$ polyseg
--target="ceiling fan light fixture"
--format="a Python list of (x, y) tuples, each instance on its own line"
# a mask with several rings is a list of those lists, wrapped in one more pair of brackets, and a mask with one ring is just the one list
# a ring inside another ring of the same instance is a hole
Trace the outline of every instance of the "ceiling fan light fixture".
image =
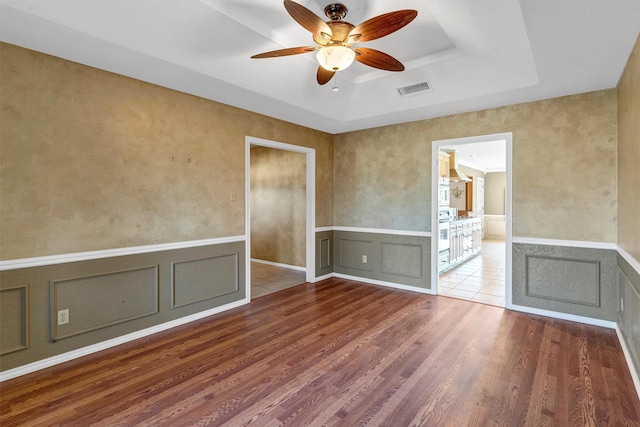
[(316, 74), (316, 79), (319, 85), (323, 85), (329, 82), (336, 72), (347, 69), (355, 59), (362, 64), (382, 70), (395, 72), (404, 71), (405, 67), (400, 61), (385, 53), (375, 49), (360, 47), (352, 50), (351, 46), (357, 42), (372, 41), (396, 32), (411, 22), (417, 15), (418, 11), (407, 9), (385, 13), (369, 19), (356, 26), (343, 20), (348, 12), (347, 7), (339, 3), (329, 4), (325, 9), (325, 13), (329, 19), (327, 22), (296, 1), (292, 0), (284, 0), (285, 9), (294, 20), (313, 35), (314, 46), (308, 46), (280, 49), (251, 56), (252, 59), (265, 58), (272, 58), (284, 56), (302, 54), (317, 50), (316, 57), (319, 64)]
[(330, 46), (321, 48), (316, 55), (319, 65), (329, 71), (340, 71), (345, 69), (351, 65), (355, 57), (355, 52), (349, 47), (337, 45), (339, 46)]

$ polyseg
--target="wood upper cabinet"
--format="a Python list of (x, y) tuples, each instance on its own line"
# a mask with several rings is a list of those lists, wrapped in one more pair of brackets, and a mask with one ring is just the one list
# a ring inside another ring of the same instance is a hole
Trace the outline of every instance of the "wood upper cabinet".
[(439, 179), (442, 181), (449, 181), (450, 175), (450, 155), (443, 152), (439, 152)]

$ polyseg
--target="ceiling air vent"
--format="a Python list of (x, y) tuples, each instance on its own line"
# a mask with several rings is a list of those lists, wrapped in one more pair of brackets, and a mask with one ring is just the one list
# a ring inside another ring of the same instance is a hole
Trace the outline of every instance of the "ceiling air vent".
[(399, 88), (397, 88), (398, 93), (403, 97), (413, 95), (430, 91), (430, 86), (427, 81), (415, 84)]

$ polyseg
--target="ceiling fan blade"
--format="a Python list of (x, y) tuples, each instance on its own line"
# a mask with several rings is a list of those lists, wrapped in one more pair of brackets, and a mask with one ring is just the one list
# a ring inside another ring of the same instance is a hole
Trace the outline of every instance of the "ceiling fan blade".
[(355, 60), (366, 65), (376, 68), (388, 71), (403, 71), (405, 68), (403, 64), (394, 58), (387, 54), (377, 50), (369, 48), (359, 48), (353, 50), (356, 52)]
[(326, 69), (321, 66), (318, 67), (317, 76), (317, 81), (320, 85), (324, 85), (325, 84), (331, 80), (335, 73), (335, 71), (331, 71)]
[(303, 47), (298, 47), (282, 49), (267, 52), (251, 56), (252, 59), (277, 57), (308, 53), (317, 50), (317, 47), (305, 46), (301, 46)]
[(284, 6), (293, 19), (310, 32), (315, 35), (319, 35), (323, 32), (330, 35), (331, 34), (331, 30), (327, 24), (319, 17), (305, 7), (291, 0), (284, 0)]
[(370, 19), (358, 25), (351, 31), (351, 35), (361, 35), (357, 42), (363, 42), (373, 40), (386, 36), (402, 28), (411, 22), (417, 15), (417, 11), (406, 9), (387, 13)]

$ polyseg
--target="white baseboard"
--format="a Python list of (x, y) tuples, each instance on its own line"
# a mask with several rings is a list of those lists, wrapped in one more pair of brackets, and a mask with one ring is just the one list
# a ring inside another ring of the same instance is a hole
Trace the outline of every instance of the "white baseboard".
[(277, 267), (290, 269), (300, 271), (306, 272), (306, 268), (304, 267), (292, 265), (270, 261), (253, 258), (251, 258), (251, 262), (255, 262), (257, 263), (275, 266)]
[(333, 273), (331, 277), (341, 278), (361, 282), (382, 286), (398, 289), (412, 291), (424, 294), (429, 294), (434, 295), (432, 290), (390, 282), (383, 281), (356, 276), (349, 275), (338, 273)]
[(326, 275), (316, 277), (313, 283), (317, 283), (317, 282), (335, 277), (334, 273), (330, 273), (328, 274), (324, 274)]
[(599, 326), (611, 329), (615, 329), (617, 325), (616, 322), (576, 315), (553, 311), (518, 305), (512, 305), (506, 308), (508, 309), (520, 312), (548, 317), (576, 322), (595, 326)]
[(1, 382), (66, 362), (122, 344), (182, 325), (247, 304), (249, 302), (247, 298), (187, 316), (164, 323), (105, 341), (71, 351), (8, 370), (0, 372), (0, 382)]
[(634, 365), (631, 354), (622, 333), (617, 324), (616, 325), (615, 329), (625, 357), (635, 388), (637, 395), (640, 400), (640, 376)]

